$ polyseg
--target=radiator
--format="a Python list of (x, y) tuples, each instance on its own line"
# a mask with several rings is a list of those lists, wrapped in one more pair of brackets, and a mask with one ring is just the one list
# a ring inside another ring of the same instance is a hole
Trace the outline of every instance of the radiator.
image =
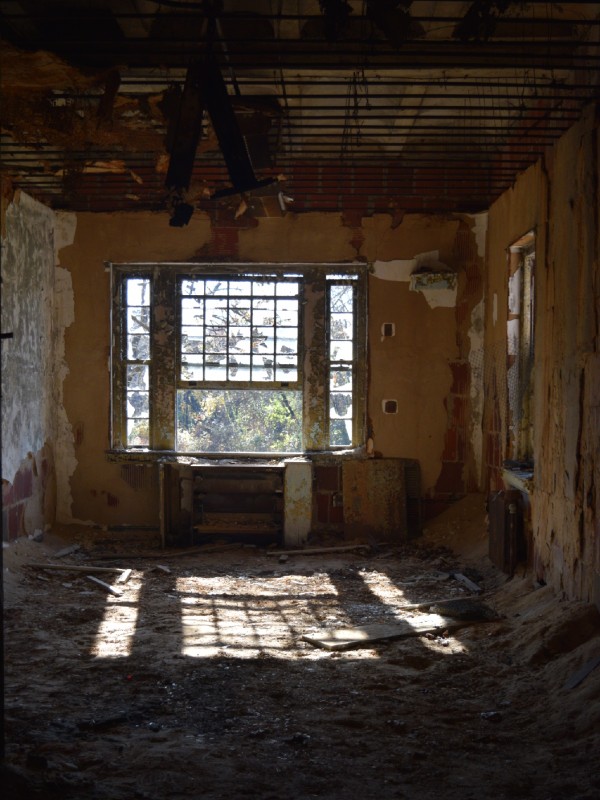
[(488, 498), (488, 509), (489, 557), (493, 564), (509, 575), (513, 575), (517, 564), (526, 558), (523, 522), (523, 505), (521, 493), (517, 490), (507, 490), (490, 494)]

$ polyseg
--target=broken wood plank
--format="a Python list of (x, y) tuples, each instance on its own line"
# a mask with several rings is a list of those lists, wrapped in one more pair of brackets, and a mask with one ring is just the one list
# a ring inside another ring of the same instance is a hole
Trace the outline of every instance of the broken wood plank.
[(452, 577), (462, 583), (468, 588), (472, 591), (476, 593), (481, 593), (483, 590), (478, 584), (472, 581), (462, 573), (451, 573)]
[(165, 573), (166, 574), (171, 574), (171, 569), (167, 566), (162, 564), (157, 564), (154, 568), (153, 567), (154, 571), (161, 571)]
[(103, 588), (107, 591), (113, 595), (118, 597), (122, 596), (122, 592), (119, 590), (114, 588), (108, 584), (95, 577), (91, 575), (86, 575), (87, 579), (93, 582), (97, 585)]
[(600, 665), (600, 654), (590, 660), (577, 671), (571, 675), (564, 685), (563, 689), (569, 690), (574, 688), (580, 684), (594, 669)]
[(332, 651), (338, 651), (363, 647), (379, 641), (390, 640), (422, 635), (464, 626), (463, 622), (433, 614), (410, 620), (402, 621), (392, 624), (372, 624), (350, 628), (342, 628), (325, 630), (320, 633), (303, 635), (302, 640), (321, 648)]
[(123, 584), (127, 582), (132, 573), (132, 569), (129, 568), (127, 569), (122, 570), (121, 574), (117, 577), (116, 582), (120, 584)]
[(164, 550), (154, 553), (142, 552), (138, 553), (116, 554), (103, 554), (94, 556), (94, 560), (116, 560), (125, 561), (137, 559), (165, 559), (195, 555), (238, 549), (242, 546), (238, 543), (224, 543), (219, 545), (215, 544), (207, 544), (202, 546), (190, 548), (183, 548), (175, 550)]
[(277, 550), (269, 551), (265, 554), (271, 556), (292, 555), (299, 555), (322, 554), (342, 552), (348, 552), (356, 550), (370, 550), (371, 546), (368, 544), (357, 544), (355, 545), (334, 547), (310, 548), (299, 550)]
[(31, 563), (26, 566), (38, 569), (57, 570), (79, 572), (121, 572), (126, 571), (119, 567), (98, 567), (91, 565), (84, 566), (78, 565), (43, 563)]

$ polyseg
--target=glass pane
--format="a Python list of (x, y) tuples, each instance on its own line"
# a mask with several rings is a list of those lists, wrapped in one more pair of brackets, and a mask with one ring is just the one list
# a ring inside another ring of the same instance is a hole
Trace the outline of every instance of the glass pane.
[(193, 389), (177, 391), (177, 449), (182, 452), (300, 452), (302, 448), (301, 430), (302, 424), (302, 391), (280, 390), (203, 390)]
[(149, 393), (146, 391), (127, 391), (127, 418), (145, 418), (149, 417)]
[(127, 335), (127, 360), (149, 360), (150, 356), (150, 338), (148, 335), (140, 334)]
[(250, 325), (251, 321), (251, 316), (250, 305), (245, 301), (238, 301), (234, 300), (230, 305), (229, 312), (229, 321), (231, 325)]
[(228, 281), (224, 280), (206, 280), (206, 295), (213, 296), (218, 295), (223, 296), (227, 295), (228, 289)]
[(251, 329), (248, 327), (235, 327), (237, 328), (230, 328), (229, 349), (237, 354), (240, 353), (249, 353), (251, 348), (251, 337), (250, 339)]
[(261, 326), (273, 326), (275, 323), (275, 302), (270, 300), (255, 300), (253, 304), (253, 312), (252, 321), (254, 325)]
[(149, 366), (145, 365), (127, 365), (127, 389), (136, 389), (149, 390)]
[(258, 327), (253, 329), (253, 334), (252, 349), (254, 353), (273, 354), (275, 350), (275, 346), (274, 329), (270, 327)]
[(205, 316), (207, 325), (223, 325), (227, 323), (227, 302), (221, 299), (214, 300), (210, 299), (206, 299)]
[(291, 326), (296, 327), (298, 326), (298, 302), (294, 300), (286, 300), (277, 302), (277, 325)]
[(353, 287), (344, 285), (332, 285), (330, 288), (330, 310), (332, 313), (337, 312), (353, 312), (353, 302), (354, 296)]
[(204, 363), (203, 359), (191, 358), (189, 356), (182, 360), (181, 369), (181, 379), (188, 381), (201, 381), (204, 377)]
[(330, 394), (330, 414), (331, 418), (335, 417), (339, 418), (343, 417), (348, 418), (352, 417), (352, 393), (335, 392)]
[(204, 294), (205, 290), (205, 284), (204, 280), (186, 280), (188, 279), (182, 281), (181, 288), (182, 295), (200, 295)]
[(183, 298), (181, 304), (181, 325), (202, 325), (204, 319), (203, 302), (196, 299), (187, 298)]
[(330, 427), (330, 442), (331, 446), (342, 446), (351, 445), (352, 437), (352, 428), (351, 421), (338, 419), (336, 420), (332, 420)]
[(352, 372), (349, 370), (332, 370), (330, 374), (330, 389), (331, 391), (343, 389), (350, 391), (352, 388)]
[(233, 296), (238, 296), (250, 297), (251, 295), (252, 285), (250, 281), (237, 280), (229, 281), (229, 294)]
[(331, 339), (338, 339), (349, 340), (353, 339), (353, 314), (335, 314), (331, 316), (330, 325), (330, 335)]
[(252, 380), (257, 381), (274, 381), (273, 360), (265, 357), (256, 356), (252, 358)]
[(225, 365), (213, 365), (207, 364), (205, 371), (205, 380), (210, 381), (223, 381), (227, 380), (227, 369)]
[(126, 306), (149, 306), (150, 302), (150, 278), (126, 278)]
[[(192, 334), (186, 333), (182, 335), (182, 353), (193, 353), (198, 354), (203, 352), (203, 339), (201, 335), (195, 335), (203, 329), (190, 329), (194, 332)], [(188, 327), (187, 331), (190, 331)]]
[(276, 293), (278, 297), (287, 296), (297, 296), (299, 293), (299, 284), (296, 282), (289, 282), (285, 281), (283, 282), (277, 283), (277, 289)]
[(295, 361), (289, 361), (278, 361), (276, 365), (276, 371), (275, 378), (277, 381), (288, 382), (296, 382), (298, 379), (298, 373)]
[(231, 380), (249, 382), (251, 378), (250, 365), (250, 356), (241, 356), (237, 355), (229, 359), (228, 379)]
[(147, 419), (127, 419), (127, 445), (130, 447), (149, 447), (149, 423)]
[(330, 361), (346, 361), (351, 362), (353, 355), (353, 343), (350, 341), (332, 341), (330, 344)]
[(253, 297), (266, 297), (273, 296), (275, 291), (276, 284), (272, 282), (263, 282), (257, 281), (253, 283)]
[(212, 334), (208, 336), (208, 330), (204, 342), (204, 349), (206, 353), (225, 354), (227, 350), (226, 328), (220, 328), (218, 329), (212, 329)]
[(133, 306), (127, 308), (127, 329), (128, 333), (150, 333), (150, 308), (147, 306), (137, 307)]

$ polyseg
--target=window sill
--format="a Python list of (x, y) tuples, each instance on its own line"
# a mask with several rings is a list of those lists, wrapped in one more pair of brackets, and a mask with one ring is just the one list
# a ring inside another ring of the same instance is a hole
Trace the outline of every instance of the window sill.
[(297, 453), (184, 453), (175, 451), (143, 449), (133, 450), (107, 449), (105, 453), (107, 460), (112, 463), (132, 463), (150, 465), (156, 463), (172, 463), (207, 464), (216, 462), (240, 464), (259, 465), (271, 464), (275, 465), (291, 461), (304, 461), (320, 457), (332, 457), (349, 459), (366, 458), (365, 450), (362, 446), (354, 449), (334, 449)]

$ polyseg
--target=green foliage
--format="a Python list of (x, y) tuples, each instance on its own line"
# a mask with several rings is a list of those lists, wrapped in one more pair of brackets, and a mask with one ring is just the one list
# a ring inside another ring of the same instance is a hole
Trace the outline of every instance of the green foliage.
[(184, 390), (177, 393), (177, 449), (182, 452), (299, 452), (302, 448), (302, 407), (301, 392), (285, 390)]

